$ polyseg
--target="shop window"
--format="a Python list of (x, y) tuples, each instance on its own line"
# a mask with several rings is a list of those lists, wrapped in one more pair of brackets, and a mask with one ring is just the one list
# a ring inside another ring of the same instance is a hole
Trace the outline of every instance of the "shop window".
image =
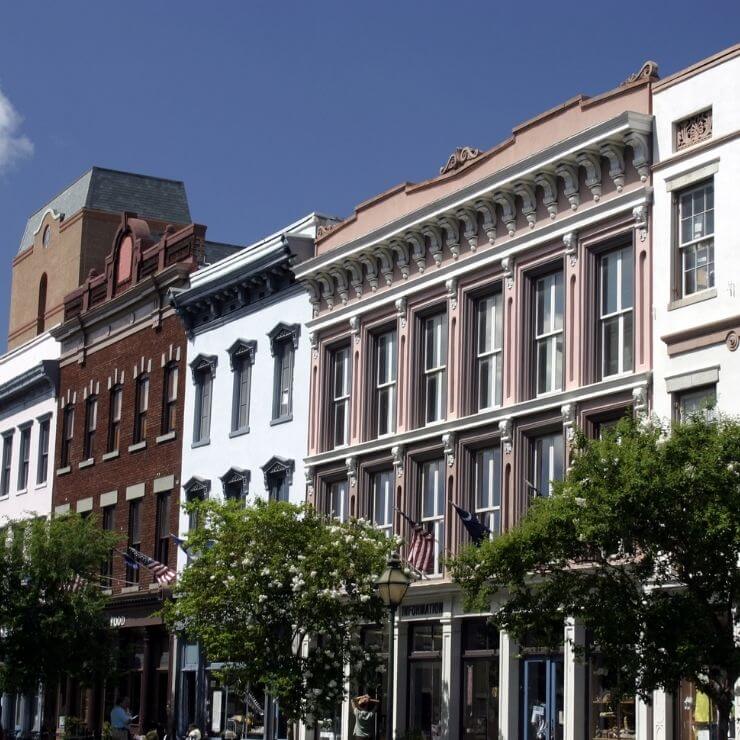
[(444, 459), (423, 462), (421, 466), (421, 521), (428, 531), (433, 534), (435, 541), (435, 551), (433, 563), (429, 573), (433, 575), (440, 575), (442, 571), (442, 557), (444, 552), (445, 532), (445, 490)]
[[(111, 551), (104, 561), (101, 567), (101, 586), (108, 589), (112, 588), (113, 582), (113, 551)], [(102, 508), (102, 528), (104, 531), (111, 532), (115, 529), (115, 505), (110, 505)]]
[(442, 639), (441, 623), (421, 623), (410, 625), (408, 667), (408, 701), (407, 732), (420, 734), (426, 740), (439, 737), (441, 733), (442, 683), (442, 663), (441, 659)]
[(0, 495), (7, 496), (10, 490), (10, 486), (12, 459), (13, 436), (13, 432), (3, 434), (2, 471), (0, 477)]
[(463, 622), (462, 635), (462, 697), (461, 736), (473, 740), (498, 740), (499, 683), (499, 632), (485, 619), (468, 619)]
[(562, 432), (558, 432), (539, 436), (532, 439), (530, 454), (531, 459), (530, 468), (530, 478), (527, 484), (531, 496), (549, 497), (553, 491), (553, 481), (562, 480), (564, 475), (564, 444)]
[(678, 296), (683, 297), (714, 287), (715, 282), (714, 265), (714, 190), (713, 179), (679, 192), (676, 196), (678, 242), (676, 262), (680, 272)]
[(561, 390), (563, 382), (563, 320), (564, 308), (563, 275), (561, 270), (537, 279), (535, 286), (535, 340), (536, 394), (540, 395)]
[(333, 351), (331, 355), (331, 399), (330, 424), (331, 446), (335, 448), (344, 446), (349, 443), (349, 413), (351, 378), (350, 359), (350, 352), (349, 347), (342, 347)]
[(136, 380), (136, 391), (133, 441), (135, 444), (146, 441), (147, 420), (149, 401), (149, 378), (148, 374), (142, 374)]
[(217, 356), (200, 355), (191, 363), (191, 367), (195, 389), (193, 440), (194, 444), (206, 444), (210, 442), (210, 434), (212, 403), (213, 383), (217, 362)]
[(275, 359), (273, 390), (273, 401), (272, 422), (288, 421), (292, 418), (293, 382), (295, 355), (298, 345), (300, 330), (300, 325), (279, 323), (268, 335), (271, 353)]
[(397, 368), (397, 332), (393, 330), (375, 336), (375, 395), (373, 409), (376, 416), (376, 433), (378, 437), (394, 433), (396, 429)]
[(108, 440), (107, 451), (110, 453), (118, 451), (120, 447), (120, 433), (123, 391), (122, 386), (118, 385), (112, 388), (110, 392), (108, 432)]
[(477, 319), (476, 346), (477, 350), (477, 370), (476, 375), (477, 397), (477, 410), (487, 409), (501, 405), (502, 395), (503, 314), (501, 289), (490, 295), (478, 299), (476, 307)]
[(30, 464), (30, 457), (31, 435), (32, 427), (29, 425), (20, 429), (20, 438), (19, 461), (17, 485), (17, 490), (22, 491), (27, 489), (28, 483)]
[(601, 350), (601, 376), (605, 377), (631, 371), (633, 367), (633, 251), (631, 246), (610, 251), (600, 256), (600, 266), (599, 339)]
[(348, 481), (346, 480), (336, 481), (329, 484), (328, 491), (328, 495), (329, 515), (341, 522), (346, 522), (349, 517), (349, 490)]
[(475, 513), (477, 517), (494, 535), (500, 533), (501, 527), (501, 450), (499, 446), (477, 450), (475, 457)]
[[(372, 737), (383, 739), (386, 735), (387, 685), (387, 671), (377, 672), (364, 672), (361, 676), (353, 676), (353, 691), (356, 696), (367, 694), (378, 701), (375, 713), (375, 731)], [(361, 642), (366, 652), (375, 655), (379, 666), (386, 667), (388, 662), (388, 635), (387, 628), (383, 625), (371, 625), (363, 628), (361, 634)], [(350, 712), (350, 736), (352, 737), (354, 716)]]
[(36, 481), (39, 485), (47, 482), (48, 472), (49, 444), (50, 442), (50, 419), (46, 418), (39, 421), (39, 431), (38, 452)]
[(588, 664), (588, 680), (589, 702), (588, 700), (589, 736), (590, 740), (633, 740), (636, 736), (635, 696), (619, 696), (615, 677), (609, 673), (598, 653), (590, 653)]
[(374, 473), (372, 477), (373, 501), (373, 511), (372, 516), (374, 525), (389, 537), (393, 536), (394, 484), (394, 472), (392, 469)]
[(706, 418), (712, 418), (714, 414), (714, 409), (716, 405), (716, 385), (708, 385), (697, 388), (693, 388), (673, 394), (674, 396), (674, 418), (683, 423), (691, 420), (692, 417), (703, 416)]
[(74, 430), (74, 418), (75, 414), (73, 404), (67, 404), (64, 409), (62, 424), (62, 435), (60, 457), (60, 464), (62, 468), (69, 467), (71, 460), (71, 452)]
[(423, 390), (424, 394), (423, 413), (424, 423), (428, 424), (446, 419), (447, 367), (447, 313), (440, 313), (423, 319)]
[(98, 404), (97, 396), (93, 395), (87, 398), (85, 404), (85, 431), (83, 455), (84, 459), (89, 459), (94, 457), (94, 443), (97, 426)]
[(161, 433), (164, 435), (175, 431), (176, 427), (178, 389), (179, 372), (177, 364), (173, 361), (165, 365), (163, 391), (164, 389), (162, 410), (163, 409)]
[(158, 493), (157, 500), (155, 531), (155, 559), (165, 565), (169, 563), (169, 543), (170, 539), (169, 526), (170, 493), (167, 491)]
[[(128, 533), (128, 547), (141, 551), (141, 499), (134, 499), (129, 502)], [(126, 573), (125, 575), (126, 585), (135, 585), (139, 583), (139, 568), (135, 566), (133, 561), (126, 559)]]

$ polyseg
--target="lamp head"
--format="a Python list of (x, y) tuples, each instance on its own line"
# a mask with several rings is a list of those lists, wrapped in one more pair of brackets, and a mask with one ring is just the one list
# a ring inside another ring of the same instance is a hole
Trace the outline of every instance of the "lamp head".
[(410, 577), (404, 572), (398, 553), (394, 552), (389, 559), (386, 568), (376, 581), (376, 586), (379, 596), (387, 607), (392, 608), (398, 607), (402, 601), (410, 584)]

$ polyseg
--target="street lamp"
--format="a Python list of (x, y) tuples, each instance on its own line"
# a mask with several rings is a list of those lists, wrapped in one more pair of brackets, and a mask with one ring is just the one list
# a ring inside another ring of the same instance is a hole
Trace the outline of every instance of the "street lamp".
[(393, 685), (394, 655), (394, 627), (396, 610), (403, 600), (410, 583), (410, 578), (403, 570), (398, 552), (393, 552), (390, 557), (386, 568), (376, 581), (376, 587), (381, 598), (389, 611), (388, 671), (387, 688), (387, 708), (386, 727), (388, 740), (393, 740), (393, 721), (394, 699)]

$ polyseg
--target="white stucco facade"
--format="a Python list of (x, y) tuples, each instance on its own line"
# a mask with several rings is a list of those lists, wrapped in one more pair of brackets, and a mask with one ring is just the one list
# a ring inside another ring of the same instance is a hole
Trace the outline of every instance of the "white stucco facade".
[[(740, 236), (736, 224), (740, 175), (740, 44), (656, 84), (653, 97), (654, 131), (653, 283), (654, 327), (654, 411), (663, 419), (679, 418), (683, 401), (688, 395), (699, 401), (703, 392), (715, 392), (718, 410), (730, 414), (740, 414), (740, 352), (736, 351), (740, 324)], [(698, 193), (707, 186), (713, 197), (713, 230), (710, 221), (704, 225), (691, 223), (690, 237), (709, 236), (713, 241), (713, 276), (705, 290), (692, 290), (682, 283), (681, 224), (689, 215), (682, 205), (688, 192)], [(679, 140), (678, 128), (687, 131), (685, 121), (699, 115), (687, 139)]]
[[(0, 454), (3, 468), (0, 472), (0, 527), (11, 520), (37, 516), (46, 516), (51, 512), (56, 411), (55, 397), (56, 391), (57, 359), (59, 355), (59, 345), (47, 332), (0, 357)], [(7, 444), (11, 445), (8, 460), (4, 451)], [(27, 464), (24, 471), (21, 467), (22, 453)]]

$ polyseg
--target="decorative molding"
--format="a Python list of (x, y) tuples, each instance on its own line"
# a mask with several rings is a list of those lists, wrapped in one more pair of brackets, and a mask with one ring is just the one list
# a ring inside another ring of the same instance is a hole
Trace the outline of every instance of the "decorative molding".
[(632, 74), (619, 85), (624, 86), (642, 79), (649, 80), (655, 80), (659, 79), (658, 69), (658, 65), (655, 61), (647, 60), (637, 72)]
[(460, 224), (456, 216), (452, 215), (445, 215), (439, 219), (439, 224), (445, 233), (447, 246), (453, 258), (457, 261), (460, 251)]
[(354, 339), (354, 344), (359, 344), (360, 340), (360, 316), (354, 316), (349, 318), (349, 325), (351, 334)]
[(443, 452), (446, 458), (448, 467), (452, 467), (455, 462), (455, 454), (456, 436), (455, 432), (448, 432), (442, 435)]
[(367, 280), (372, 292), (376, 292), (378, 285), (378, 279), (377, 262), (375, 256), (366, 253), (359, 255), (359, 261), (365, 268), (365, 272)]
[(563, 180), (564, 186), (563, 192), (570, 204), (571, 210), (575, 211), (580, 204), (580, 196), (579, 179), (577, 167), (573, 164), (569, 162), (564, 161), (556, 164), (556, 173), (559, 178)]
[(647, 135), (636, 131), (631, 131), (623, 137), (625, 144), (633, 149), (633, 164), (638, 173), (642, 182), (646, 182), (650, 173), (650, 147), (649, 140)]
[(578, 258), (578, 236), (576, 232), (568, 232), (562, 236), (562, 242), (565, 248), (565, 254), (568, 255), (571, 267), (576, 265)]
[(408, 279), (410, 272), (410, 254), (406, 242), (401, 239), (392, 239), (390, 242), (390, 248), (398, 255), (396, 262), (404, 280)]
[(255, 356), (257, 348), (257, 340), (246, 340), (239, 338), (231, 345), (227, 351), (230, 357), (230, 367), (232, 371), (235, 369), (235, 361), (242, 359), (246, 359), (249, 365), (253, 365), (255, 360)]
[(558, 210), (558, 190), (556, 177), (551, 173), (542, 171), (535, 175), (535, 184), (543, 190), (543, 203), (546, 207), (549, 215), (552, 220), (556, 217)]
[(640, 241), (643, 242), (647, 239), (648, 217), (648, 209), (646, 204), (642, 204), (633, 208), (632, 214), (635, 221), (634, 227), (638, 232)]
[(319, 354), (318, 349), (318, 336), (316, 332), (311, 332), (309, 335), (309, 342), (313, 359), (318, 359)]
[(230, 484), (237, 483), (241, 483), (241, 497), (246, 497), (249, 491), (249, 485), (251, 477), (251, 473), (249, 470), (236, 467), (231, 467), (220, 479), (222, 483), (224, 497), (227, 497), (227, 488)]
[(404, 472), (405, 446), (403, 445), (397, 445), (392, 447), (391, 452), (393, 459), (393, 465), (396, 471), (396, 477), (399, 478), (403, 476)]
[(342, 222), (337, 223), (327, 224), (322, 224), (318, 226), (316, 234), (316, 239), (318, 240), (324, 238), (337, 228)]
[(712, 137), (713, 122), (713, 118), (712, 107), (688, 117), (680, 121), (675, 124), (675, 150), (679, 151)]
[(411, 231), (406, 234), (406, 240), (412, 245), (412, 257), (417, 266), (418, 272), (423, 273), (426, 266), (426, 242), (423, 234), (418, 231)]
[(633, 388), (632, 392), (633, 406), (633, 411), (636, 418), (641, 419), (646, 417), (648, 409), (648, 398), (647, 385), (642, 385), (637, 387)]
[(624, 147), (621, 144), (613, 142), (606, 142), (600, 146), (600, 154), (609, 160), (609, 175), (615, 185), (617, 192), (622, 192), (624, 186), (625, 176)]
[(445, 287), (450, 304), (450, 309), (454, 311), (457, 309), (458, 301), (458, 295), (457, 291), (458, 285), (458, 277), (452, 277), (445, 281)]
[(203, 372), (208, 371), (212, 379), (215, 379), (216, 369), (218, 362), (218, 358), (216, 355), (198, 354), (190, 364), (193, 382), (198, 382), (198, 376)]
[(356, 487), (357, 483), (357, 459), (354, 455), (346, 458), (345, 463), (346, 470), (349, 483), (352, 488)]
[(490, 244), (493, 245), (496, 238), (496, 222), (497, 224), (495, 203), (487, 198), (482, 198), (475, 201), (474, 206), (477, 212), (481, 213), (482, 217), (482, 224), (483, 230)]
[(193, 476), (182, 486), (185, 493), (186, 502), (198, 499), (204, 500), (208, 498), (208, 495), (211, 489), (211, 480), (199, 476)]
[(561, 414), (563, 422), (563, 427), (567, 441), (572, 442), (575, 432), (575, 404), (571, 403), (566, 403), (561, 406)]
[(514, 258), (511, 256), (507, 256), (501, 259), (501, 268), (505, 278), (507, 290), (513, 288), (514, 282)]
[(404, 296), (395, 300), (394, 304), (396, 311), (396, 315), (400, 322), (401, 329), (404, 329), (406, 327), (407, 317), (406, 313), (407, 311), (407, 298)]
[(731, 352), (735, 352), (738, 348), (740, 341), (738, 334), (734, 331), (730, 331), (727, 335), (725, 342), (727, 349)]
[(585, 183), (591, 192), (594, 201), (599, 202), (602, 193), (601, 176), (601, 160), (598, 153), (591, 151), (581, 151), (576, 156), (576, 162), (586, 170), (586, 174)]
[(271, 355), (275, 356), (278, 344), (284, 341), (291, 341), (294, 350), (298, 349), (299, 340), (301, 327), (300, 324), (288, 324), (280, 321), (267, 335), (269, 339)]
[(266, 463), (260, 468), (263, 472), (265, 489), (269, 492), (270, 487), (269, 482), (270, 476), (285, 474), (288, 485), (292, 484), (292, 479), (295, 467), (295, 463), (293, 459), (288, 459), (275, 455)]
[(329, 275), (335, 279), (336, 292), (342, 304), (346, 305), (349, 299), (349, 285), (346, 270), (338, 266), (328, 270)]
[(329, 274), (321, 272), (316, 275), (316, 279), (321, 287), (321, 295), (330, 311), (334, 307), (334, 286), (332, 277)]
[(314, 467), (310, 465), (306, 465), (304, 468), (304, 477), (306, 486), (306, 490), (307, 496), (313, 496), (314, 492)]
[(456, 170), (479, 156), (481, 152), (478, 148), (467, 147), (457, 147), (453, 153), (449, 157), (444, 165), (440, 169), (440, 176)]
[(435, 224), (429, 223), (422, 226), (422, 234), (429, 239), (429, 251), (435, 263), (436, 267), (440, 267), (443, 260), (443, 237), (441, 229)]
[(512, 442), (513, 438), (512, 431), (512, 418), (506, 418), (500, 420), (498, 424), (499, 434), (500, 432), (500, 441), (503, 446), (505, 454), (510, 454), (512, 451)]
[(344, 262), (343, 266), (350, 276), (350, 285), (354, 290), (357, 298), (361, 298), (363, 291), (363, 286), (364, 280), (362, 263), (354, 259), (349, 259)]
[(469, 245), (471, 252), (476, 252), (478, 241), (478, 216), (476, 210), (468, 206), (457, 209), (455, 216), (463, 223), (464, 227), (463, 235)]
[(513, 184), (514, 193), (522, 200), (522, 213), (525, 217), (531, 230), (534, 227), (537, 219), (536, 210), (537, 206), (535, 190), (532, 183), (525, 181), (518, 181)]
[(502, 219), (510, 237), (514, 236), (516, 229), (516, 206), (514, 198), (509, 192), (500, 190), (493, 193), (492, 197), (495, 203), (501, 207), (502, 211)]
[(380, 271), (387, 285), (389, 286), (393, 283), (394, 269), (394, 260), (392, 251), (386, 246), (382, 245), (375, 248), (375, 254), (378, 259), (380, 267)]

